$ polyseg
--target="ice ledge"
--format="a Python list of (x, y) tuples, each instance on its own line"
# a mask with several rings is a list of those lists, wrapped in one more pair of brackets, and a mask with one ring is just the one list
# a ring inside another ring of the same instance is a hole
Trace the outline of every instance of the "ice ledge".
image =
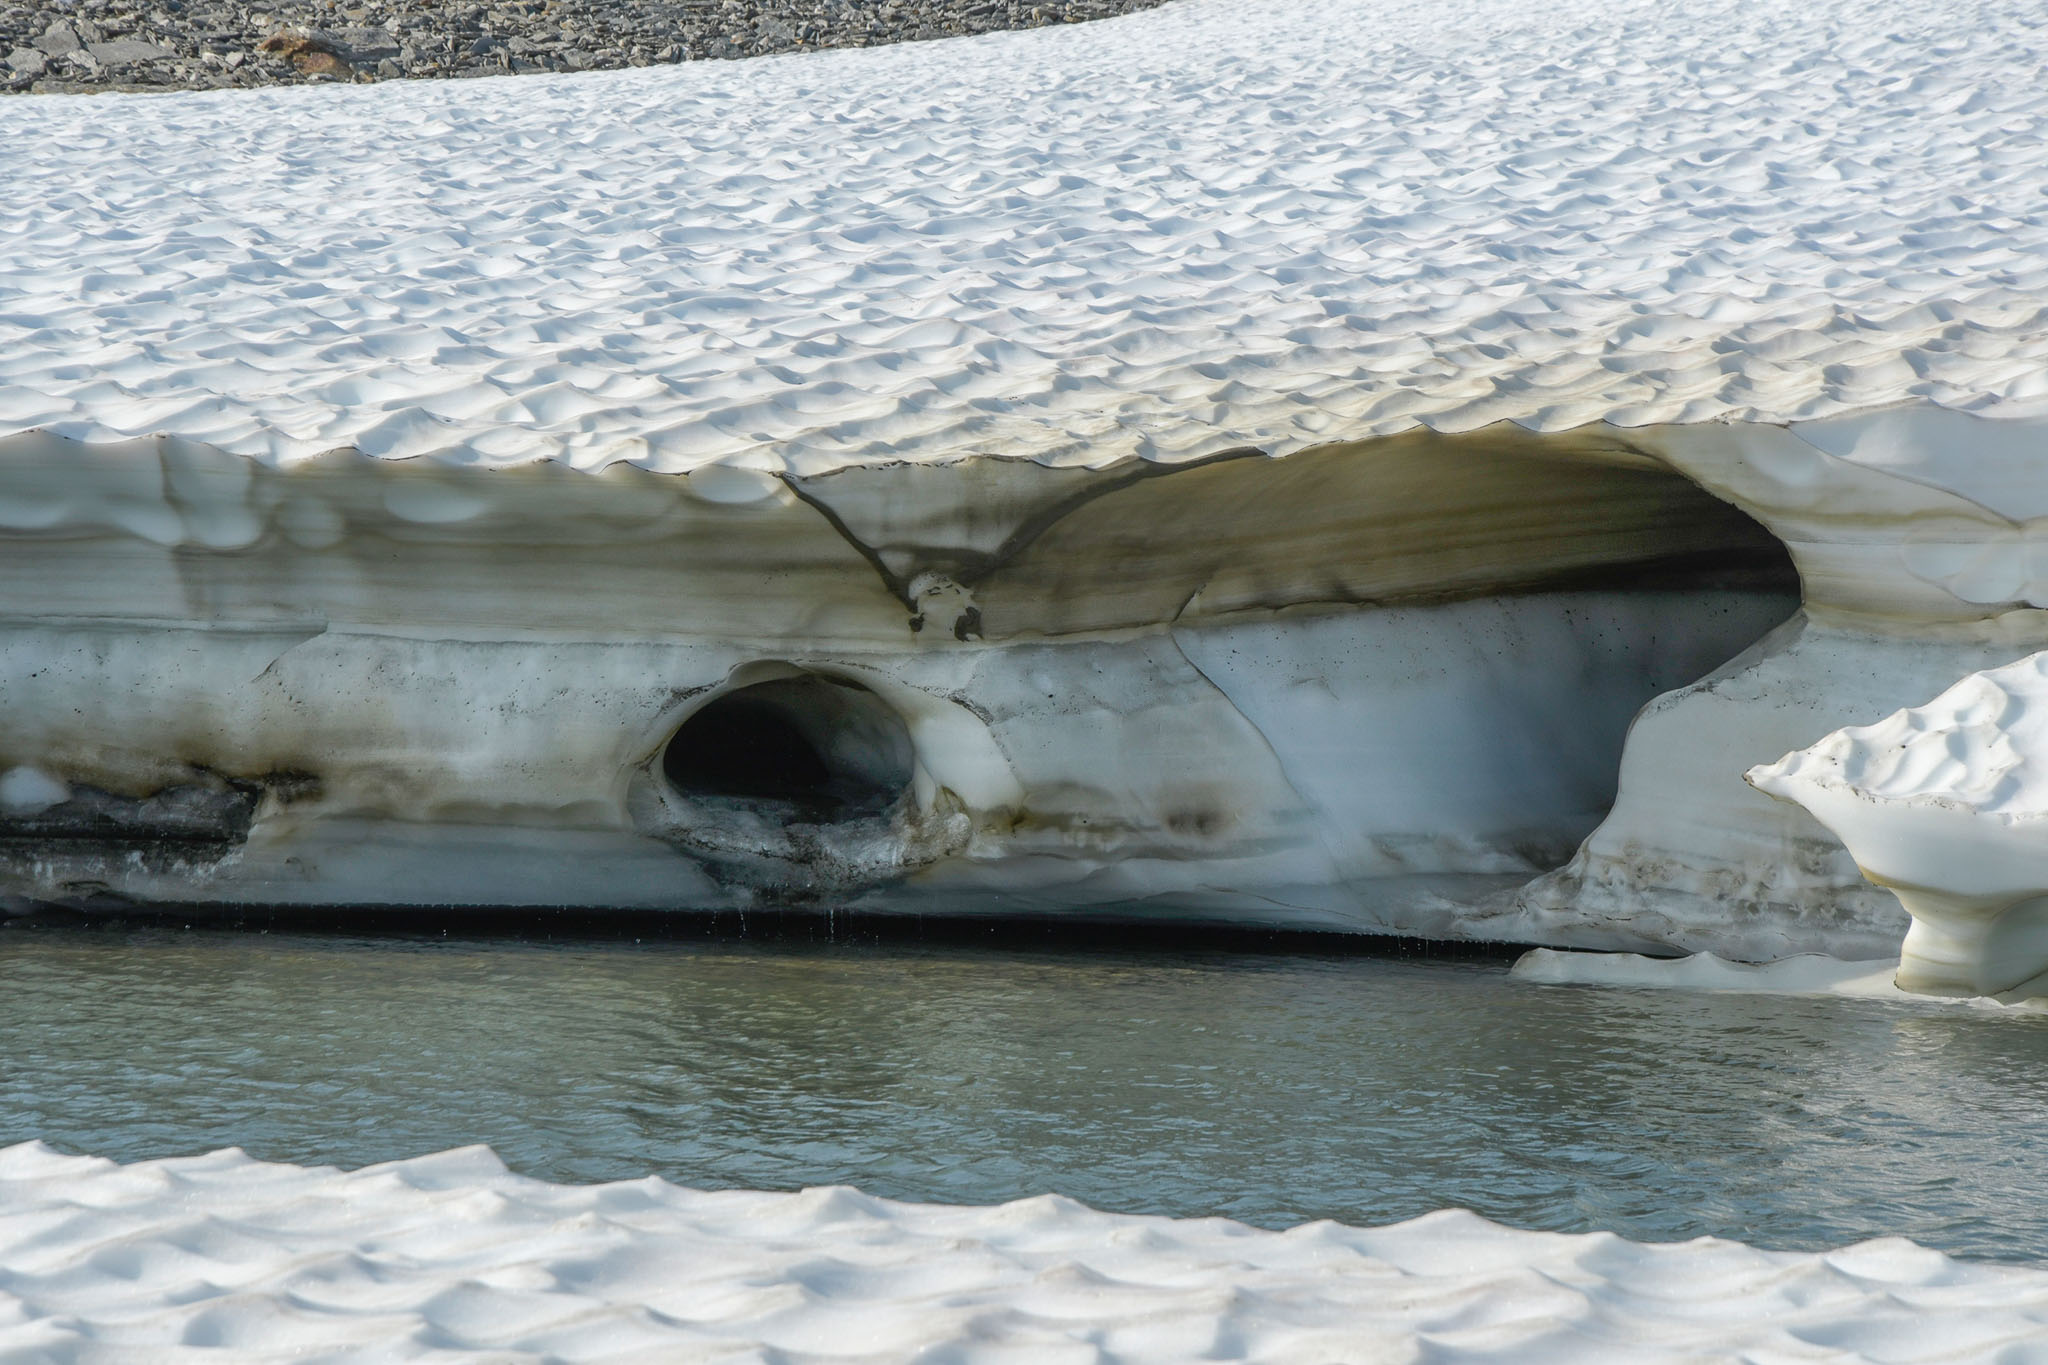
[(1510, 971), (1515, 979), (1538, 985), (1599, 987), (1623, 989), (1669, 989), (1746, 994), (1829, 996), (1940, 1008), (1960, 1006), (1985, 1011), (2015, 1010), (2029, 1014), (2048, 1009), (2048, 999), (2006, 1001), (1991, 997), (1939, 997), (1903, 989), (1897, 984), (1898, 960), (1846, 960), (1808, 953), (1761, 963), (1730, 961), (1708, 952), (1677, 958), (1660, 958), (1628, 953), (1567, 951), (1539, 948), (1523, 954)]
[[(383, 460), (346, 448), (278, 465), (181, 433), (95, 445), (40, 429), (0, 436), (0, 535), (59, 537), (121, 533), (166, 548), (237, 551), (277, 537), (312, 552), (368, 530), (389, 530), (408, 542), (601, 536), (600, 526), (636, 539), (692, 522), (740, 533), (748, 520), (825, 518), (907, 606), (920, 572), (966, 583), (1022, 552), (1090, 502), (1160, 477), (1277, 453), (1250, 446), (1221, 447), (1215, 432), (1195, 442), (1214, 453), (1176, 463), (1112, 457), (1083, 469), (966, 454), (924, 463), (909, 459), (800, 477), (763, 468), (709, 465), (675, 476), (615, 463), (590, 480), (567, 477), (576, 466), (543, 461), (518, 468), (478, 467), (443, 459)], [(1237, 469), (1216, 476), (1241, 488), (1321, 482), (1398, 484), (1411, 502), (1434, 461), (1457, 460), (1463, 474), (1504, 488), (1548, 463), (1569, 462), (1591, 496), (1605, 496), (1660, 464), (1763, 523), (1792, 554), (1809, 610), (1874, 628), (1977, 622), (2000, 612), (2048, 607), (2048, 416), (1994, 420), (1913, 401), (1790, 424), (1724, 422), (1628, 427), (1602, 422), (1548, 436), (1506, 420), (1456, 437), (1413, 428), (1403, 437), (1342, 436), (1292, 453), (1282, 472)], [(1667, 531), (1674, 553), (1720, 532)], [(1338, 595), (1384, 597), (1385, 587), (1354, 586)]]

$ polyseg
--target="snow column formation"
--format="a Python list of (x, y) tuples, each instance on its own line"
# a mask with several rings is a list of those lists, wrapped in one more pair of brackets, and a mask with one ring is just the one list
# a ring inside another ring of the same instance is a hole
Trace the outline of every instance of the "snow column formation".
[(769, 905), (1191, 919), (1614, 947), (1887, 955), (1904, 922), (1820, 823), (1743, 785), (1741, 770), (2048, 645), (2042, 434), (2048, 421), (2048, 36), (2029, 0), (1592, 3), (1182, 0), (1114, 21), (904, 46), (580, 75), (0, 103), (0, 543), (0, 905), (578, 905), (681, 911)]
[(2048, 654), (2036, 654), (2009, 665), (1965, 678), (1924, 706), (1903, 709), (1875, 724), (1838, 730), (1817, 743), (1746, 775), (1758, 789), (1804, 806), (1838, 835), (1871, 880), (1892, 890), (1912, 917), (1897, 976), (1899, 987), (1924, 993), (2026, 999), (2048, 996), (2048, 699)]

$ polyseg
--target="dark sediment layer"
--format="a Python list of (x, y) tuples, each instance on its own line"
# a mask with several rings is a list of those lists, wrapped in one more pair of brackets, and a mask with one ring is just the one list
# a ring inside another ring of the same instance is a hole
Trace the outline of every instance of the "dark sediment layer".
[(242, 2), (238, 0), (73, 0), (69, 3), (0, 4), (0, 91), (17, 93), (101, 90), (200, 89), (430, 77), (457, 77), (605, 69), (835, 47), (857, 47), (1098, 19), (1153, 7), (1163, 0), (506, 0), (490, 4), (409, 0)]

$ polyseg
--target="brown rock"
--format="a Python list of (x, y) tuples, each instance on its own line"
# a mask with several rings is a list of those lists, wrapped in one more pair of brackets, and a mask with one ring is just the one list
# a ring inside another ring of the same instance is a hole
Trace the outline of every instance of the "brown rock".
[(308, 76), (324, 76), (348, 78), (354, 70), (344, 55), (333, 45), (318, 36), (301, 33), (279, 32), (263, 40), (258, 47), (259, 51), (287, 58), (301, 74)]

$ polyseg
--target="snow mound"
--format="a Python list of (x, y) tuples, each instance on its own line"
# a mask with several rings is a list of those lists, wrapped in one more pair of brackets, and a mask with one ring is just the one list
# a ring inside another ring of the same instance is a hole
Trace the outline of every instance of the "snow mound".
[(1805, 801), (1818, 789), (1858, 797), (1867, 802), (1919, 804), (1968, 813), (2002, 823), (2036, 820), (2048, 815), (2048, 651), (1963, 678), (1927, 704), (1899, 710), (1877, 723), (1838, 729), (1811, 746), (1749, 770), (1747, 779), (1762, 791), (1785, 799)]
[(1273, 1233), (1226, 1221), (1108, 1215), (1051, 1195), (988, 1208), (901, 1204), (834, 1187), (793, 1194), (691, 1191), (654, 1179), (582, 1188), (512, 1176), (488, 1149), (472, 1148), (350, 1172), (259, 1163), (237, 1150), (124, 1166), (31, 1143), (0, 1150), (0, 1350), (13, 1358), (165, 1363), (354, 1359), (899, 1361), (909, 1359), (1143, 1362), (1199, 1359), (1310, 1362), (1451, 1357), (1474, 1361), (1700, 1360), (1703, 1356), (1848, 1361), (1989, 1360), (2048, 1333), (2048, 1272), (1967, 1264), (1894, 1238), (1823, 1254), (1769, 1252), (1715, 1239), (1648, 1247), (1610, 1236), (1517, 1232), (1455, 1210), (1376, 1230), (1317, 1223)]
[(1057, 464), (1184, 459), (1252, 444), (1279, 455), (1327, 440), (1518, 421), (1533, 428), (1818, 419), (1904, 402), (2017, 418), (2048, 412), (2047, 36), (2034, 0), (1936, 0), (1907, 8), (1861, 0), (1426, 0), (1182, 0), (1104, 23), (883, 48), (573, 76), (137, 97), (14, 97), (0, 106), (11, 192), (0, 205), (0, 439), (35, 429), (94, 443), (162, 433), (276, 462), (350, 446), (372, 456), (685, 470), (722, 463), (805, 476), (865, 463), (1003, 454)]
[(1893, 892), (1913, 920), (1901, 948), (1900, 986), (1924, 993), (2048, 1001), (2048, 842), (2041, 837), (2048, 814), (2048, 651), (1963, 677), (1927, 704), (1902, 709), (1874, 724), (1845, 727), (1772, 763), (1750, 768), (1744, 778), (1758, 790), (1803, 807), (1838, 837), (1866, 877)]

